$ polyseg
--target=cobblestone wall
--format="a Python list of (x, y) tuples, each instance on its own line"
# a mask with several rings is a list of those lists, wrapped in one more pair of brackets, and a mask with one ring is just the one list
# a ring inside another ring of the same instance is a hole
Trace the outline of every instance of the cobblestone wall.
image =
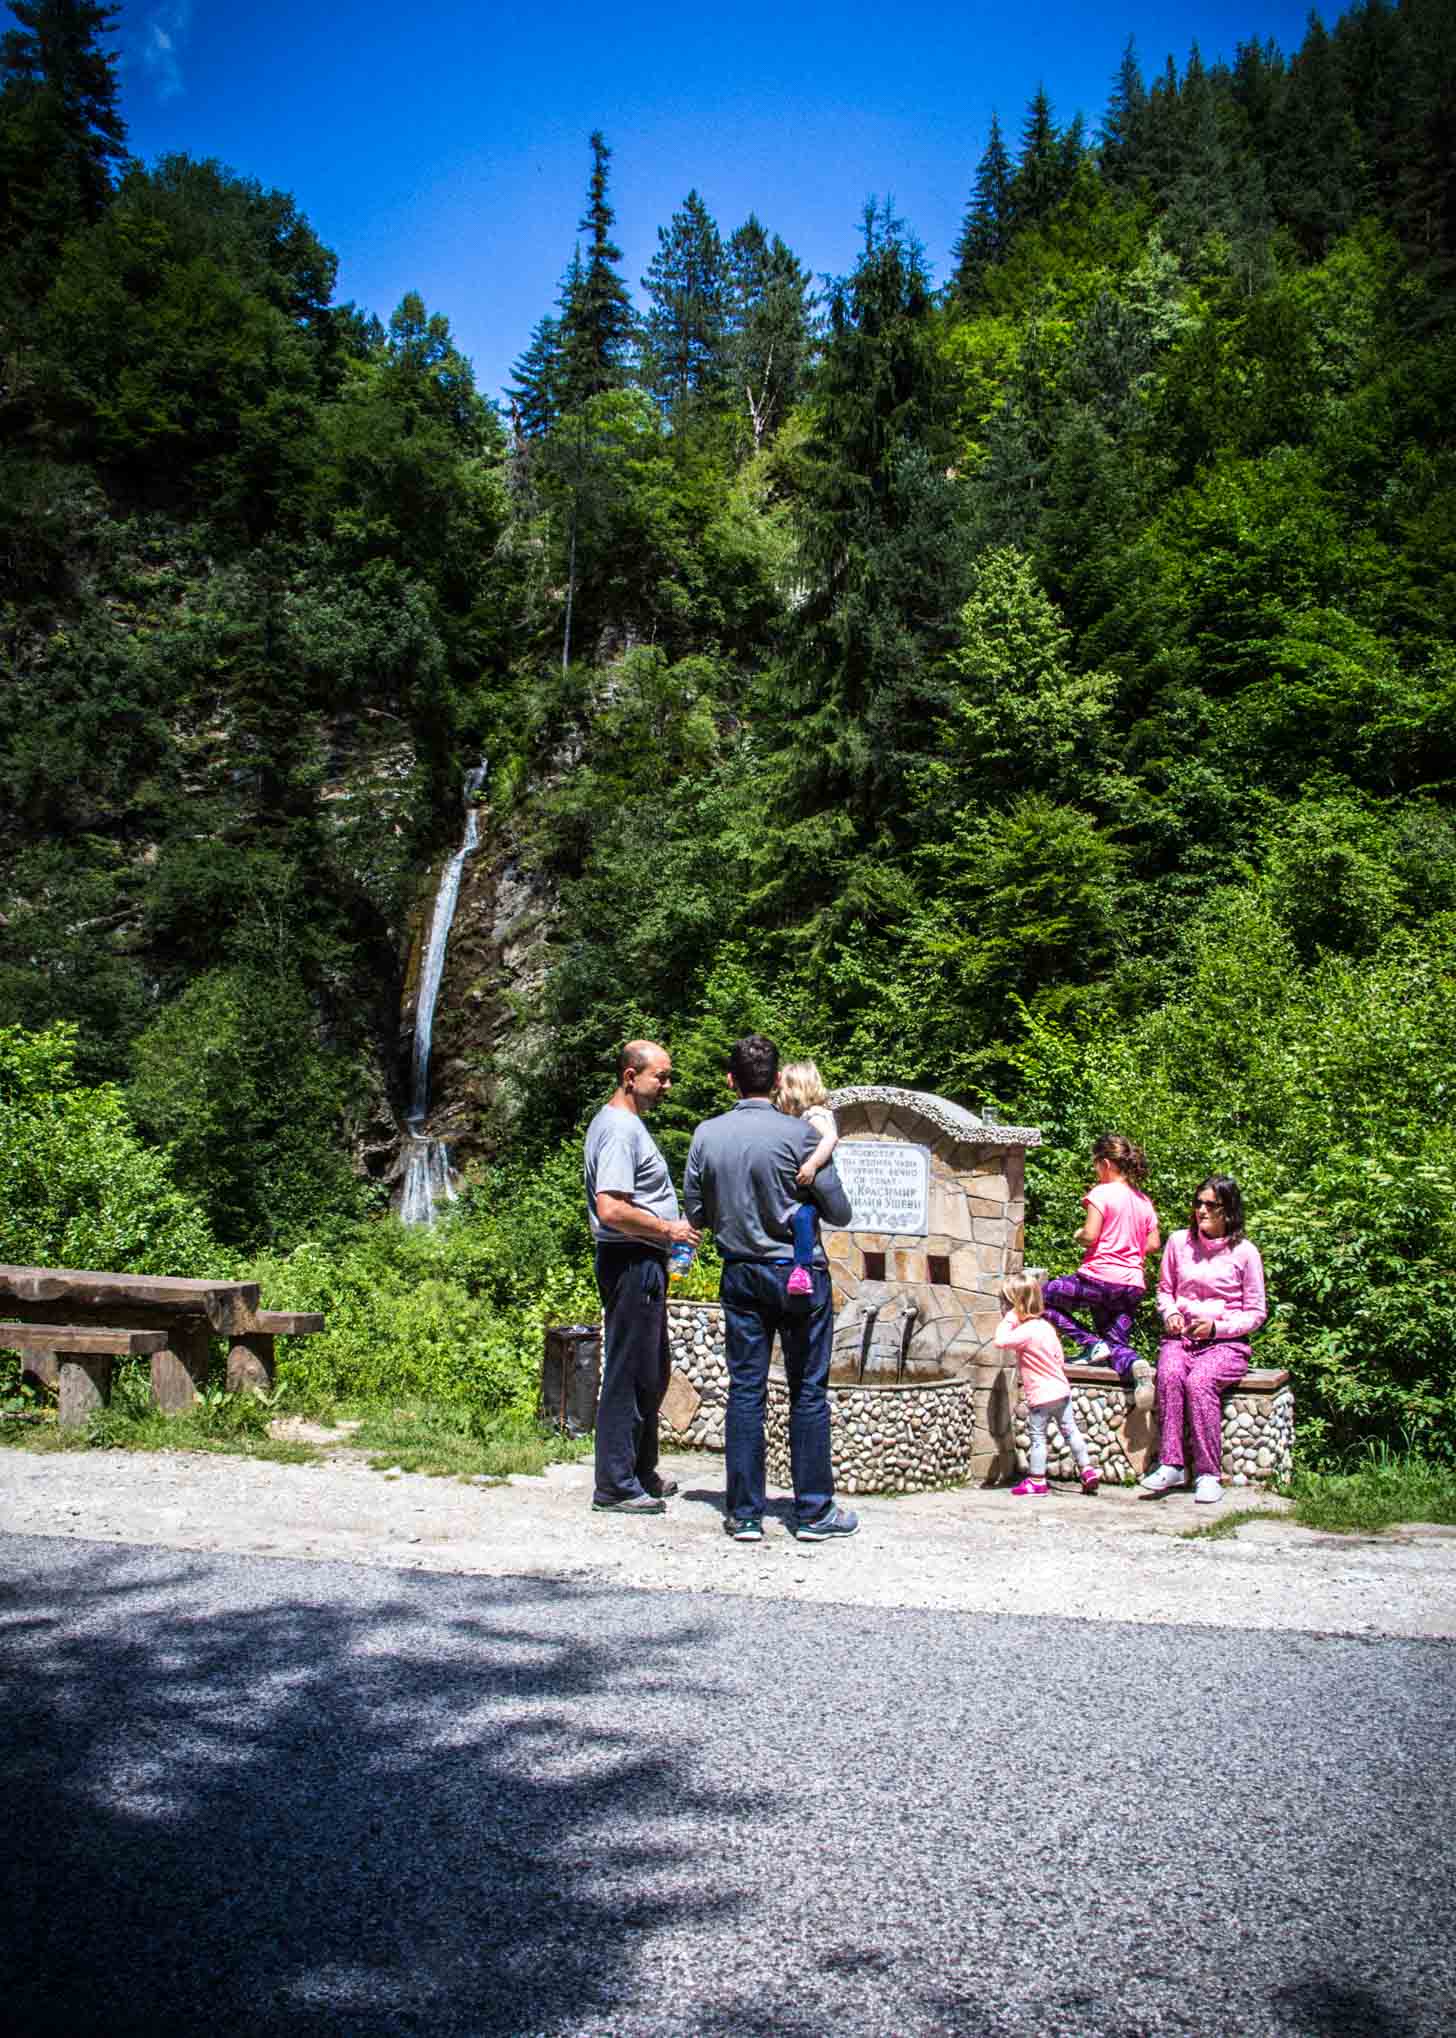
[[(936, 1382), (880, 1386), (830, 1385), (831, 1454), (837, 1490), (848, 1493), (915, 1492), (963, 1484), (970, 1476), (975, 1430), (975, 1381), (963, 1377)], [(766, 1429), (768, 1479), (782, 1488), (792, 1486), (788, 1443), (789, 1399), (786, 1382), (769, 1378)]]
[[(1293, 1470), (1294, 1402), (1286, 1373), (1250, 1373), (1241, 1390), (1225, 1398), (1223, 1413), (1223, 1478), (1232, 1486), (1287, 1482)], [(1131, 1395), (1106, 1368), (1069, 1367), (1075, 1416), (1107, 1484), (1132, 1484), (1159, 1461), (1156, 1417), (1135, 1411)], [(1048, 1476), (1075, 1480), (1075, 1466), (1053, 1421), (1048, 1430)], [(1013, 1410), (1013, 1438), (1018, 1471), (1025, 1471), (1029, 1436), (1025, 1403), (1018, 1399)]]

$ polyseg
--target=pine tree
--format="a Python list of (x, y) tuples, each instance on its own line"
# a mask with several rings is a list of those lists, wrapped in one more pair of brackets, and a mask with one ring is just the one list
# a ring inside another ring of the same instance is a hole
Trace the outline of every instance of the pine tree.
[(692, 189), (666, 229), (658, 229), (658, 247), (642, 282), (653, 304), (645, 323), (645, 352), (649, 380), (669, 416), (679, 425), (694, 402), (712, 395), (722, 381), (725, 328), (724, 250), (718, 230), (697, 191)]
[(589, 137), (593, 160), (586, 212), (578, 227), (588, 238), (585, 263), (578, 254), (563, 290), (561, 326), (563, 365), (562, 403), (569, 410), (592, 396), (625, 384), (635, 324), (629, 293), (616, 268), (623, 255), (610, 237), (615, 215), (606, 195), (611, 152), (599, 130)]
[(1039, 86), (1028, 108), (1022, 136), (1022, 146), (1010, 191), (1016, 228), (1036, 227), (1051, 214), (1068, 188), (1062, 145), (1063, 137), (1054, 120), (1051, 103), (1043, 87)]
[(506, 395), (514, 436), (525, 439), (542, 438), (550, 430), (560, 413), (561, 349), (561, 322), (548, 314), (534, 326), (529, 345), (511, 366), (515, 382), (507, 388)]
[(727, 275), (725, 376), (736, 397), (741, 395), (748, 411), (754, 451), (758, 452), (777, 429), (799, 393), (812, 348), (812, 299), (808, 274), (779, 236), (770, 237), (752, 214), (729, 240), (726, 252)]
[(21, 26), (0, 37), (0, 252), (13, 260), (22, 293), (33, 298), (43, 292), (62, 240), (69, 232), (100, 219), (111, 194), (113, 168), (124, 160), (126, 130), (117, 105), (116, 58), (100, 42), (121, 9), (89, 0), (13, 0), (11, 11)]
[(954, 298), (964, 307), (974, 303), (984, 271), (1004, 257), (1010, 244), (1013, 222), (1013, 171), (997, 115), (993, 109), (988, 144), (978, 164), (973, 192), (953, 254), (956, 265), (951, 287)]
[(1140, 158), (1145, 142), (1148, 97), (1137, 58), (1134, 40), (1130, 37), (1125, 48), (1101, 131), (1101, 159), (1103, 172), (1110, 182), (1123, 186), (1134, 186), (1140, 173)]

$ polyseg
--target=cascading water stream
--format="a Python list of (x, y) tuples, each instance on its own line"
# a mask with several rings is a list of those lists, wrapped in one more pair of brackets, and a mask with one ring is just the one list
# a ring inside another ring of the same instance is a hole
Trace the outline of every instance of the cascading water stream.
[(411, 1075), (411, 1101), (407, 1118), (408, 1142), (399, 1207), (401, 1221), (412, 1226), (433, 1224), (439, 1199), (457, 1200), (445, 1142), (417, 1130), (428, 1117), (430, 1064), (434, 1014), (465, 861), (479, 845), (479, 823), (475, 800), (487, 776), (488, 765), (484, 762), (466, 775), (464, 786), (466, 817), (463, 841), (444, 869), (435, 900), (417, 996)]

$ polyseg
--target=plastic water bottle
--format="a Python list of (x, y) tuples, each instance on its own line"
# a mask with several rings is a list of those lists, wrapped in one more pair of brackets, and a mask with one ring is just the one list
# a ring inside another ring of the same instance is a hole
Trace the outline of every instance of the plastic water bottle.
[(695, 1256), (695, 1247), (689, 1242), (681, 1239), (673, 1244), (669, 1254), (668, 1265), (669, 1281), (678, 1283), (687, 1275), (693, 1264)]

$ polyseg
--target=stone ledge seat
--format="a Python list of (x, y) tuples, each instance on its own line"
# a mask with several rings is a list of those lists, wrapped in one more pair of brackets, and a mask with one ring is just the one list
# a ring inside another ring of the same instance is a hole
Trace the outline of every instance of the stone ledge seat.
[(149, 1357), (166, 1347), (168, 1333), (158, 1330), (129, 1329), (94, 1325), (46, 1325), (0, 1322), (0, 1347), (23, 1353), (54, 1355), (58, 1367), (59, 1426), (64, 1429), (82, 1428), (90, 1414), (109, 1402), (114, 1357)]
[[(1236, 1487), (1286, 1482), (1293, 1470), (1294, 1398), (1288, 1370), (1251, 1368), (1242, 1378), (1222, 1391), (1222, 1477)], [(1065, 1368), (1073, 1393), (1078, 1423), (1101, 1469), (1104, 1485), (1130, 1485), (1159, 1459), (1160, 1444), (1156, 1412), (1135, 1410), (1133, 1383), (1123, 1381), (1111, 1366), (1069, 1362)], [(1071, 1457), (1053, 1421), (1049, 1436), (1048, 1476), (1068, 1480), (1076, 1477)], [(1017, 1467), (1024, 1467), (1029, 1434), (1025, 1404), (1021, 1401), (1014, 1409), (1013, 1430)]]
[[(1288, 1384), (1290, 1376), (1286, 1369), (1250, 1369), (1240, 1380), (1224, 1390), (1225, 1394), (1258, 1393), (1272, 1394)], [(1068, 1362), (1065, 1369), (1071, 1382), (1100, 1385), (1123, 1385), (1130, 1395), (1133, 1389), (1121, 1381), (1115, 1370), (1108, 1366)]]

